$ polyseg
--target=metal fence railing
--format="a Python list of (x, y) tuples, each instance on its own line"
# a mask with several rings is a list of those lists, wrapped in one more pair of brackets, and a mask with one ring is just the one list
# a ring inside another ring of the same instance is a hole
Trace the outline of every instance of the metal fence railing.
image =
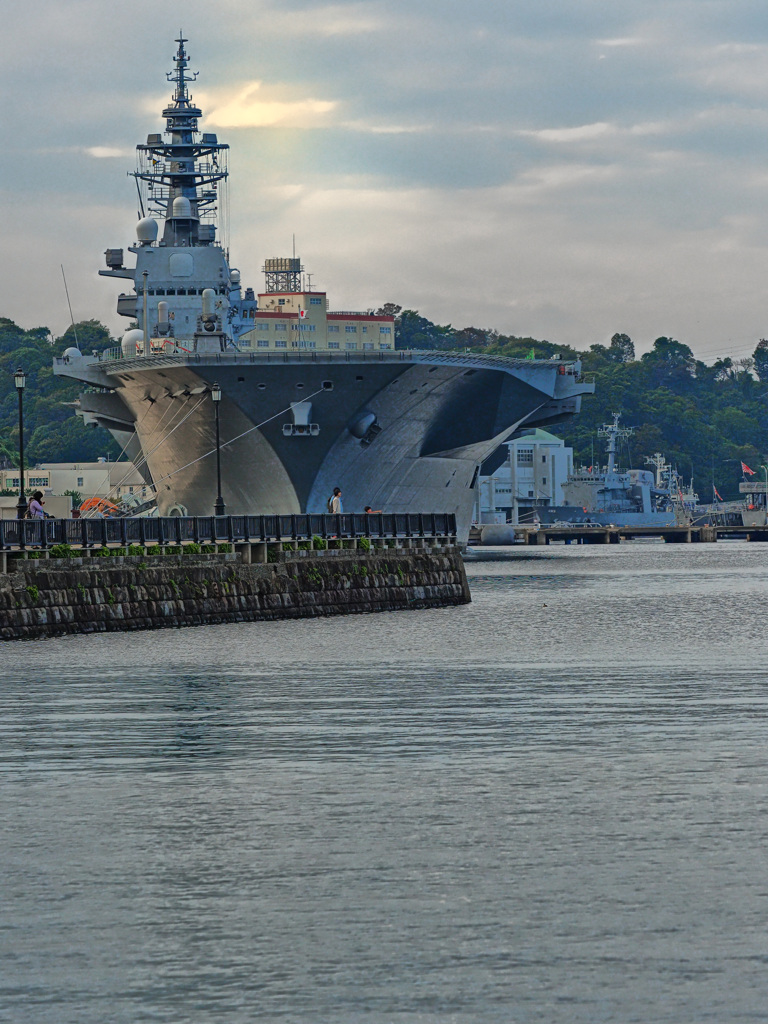
[(314, 537), (346, 539), (362, 538), (381, 539), (416, 538), (433, 539), (456, 538), (456, 519), (453, 513), (355, 513), (338, 515), (328, 514), (251, 515), (186, 517), (128, 517), (112, 519), (78, 519), (0, 520), (0, 551), (20, 550), (28, 547), (46, 549), (54, 545), (64, 544), (76, 549), (100, 547), (157, 546), (176, 546), (193, 543), (206, 544), (308, 541)]

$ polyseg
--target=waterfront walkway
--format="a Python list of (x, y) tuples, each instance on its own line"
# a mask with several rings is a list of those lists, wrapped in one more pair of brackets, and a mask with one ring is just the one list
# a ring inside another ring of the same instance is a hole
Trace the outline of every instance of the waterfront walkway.
[(450, 513), (356, 513), (338, 515), (330, 514), (246, 515), (189, 517), (130, 517), (111, 519), (0, 520), (0, 571), (4, 571), (8, 554), (32, 549), (37, 557), (47, 557), (51, 548), (61, 545), (84, 553), (97, 548), (157, 547), (162, 549), (195, 545), (232, 545), (247, 562), (266, 562), (269, 546), (281, 550), (295, 548), (302, 544), (356, 547), (365, 539), (371, 547), (395, 545), (401, 549), (456, 545), (456, 517)]

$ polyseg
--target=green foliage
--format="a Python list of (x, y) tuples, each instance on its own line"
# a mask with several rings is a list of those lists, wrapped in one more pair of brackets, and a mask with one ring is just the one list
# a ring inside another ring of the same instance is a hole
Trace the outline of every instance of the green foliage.
[(127, 552), (129, 556), (142, 556), (145, 554), (145, 550), (143, 546), (139, 545), (131, 544), (128, 548)]
[[(605, 462), (605, 442), (596, 438), (597, 427), (610, 420), (614, 410), (622, 413), (622, 425), (636, 428), (619, 454), (621, 467), (643, 468), (645, 457), (661, 451), (686, 479), (692, 477), (703, 502), (711, 500), (713, 483), (726, 500), (739, 498), (740, 464), (742, 460), (756, 470), (768, 460), (768, 405), (765, 400), (765, 386), (751, 371), (768, 373), (768, 341), (759, 343), (753, 359), (735, 362), (727, 357), (709, 365), (694, 358), (691, 348), (673, 338), (661, 336), (640, 359), (620, 359), (605, 346), (594, 345), (582, 355), (583, 370), (595, 375), (596, 395), (583, 399), (580, 414), (572, 421), (552, 430), (573, 446), (575, 466)], [(621, 345), (626, 355), (629, 346)]]
[(316, 550), (326, 550), (328, 545), (325, 539), (315, 534), (312, 539), (312, 547)]
[[(12, 374), (19, 366), (27, 372), (27, 384), (24, 394), (25, 462), (30, 467), (39, 462), (56, 461), (94, 461), (101, 455), (118, 456), (120, 449), (109, 433), (101, 428), (86, 427), (81, 418), (74, 414), (72, 404), (83, 389), (82, 383), (70, 378), (53, 376), (52, 359), (74, 343), (72, 326), (51, 345), (47, 328), (23, 329), (7, 318), (0, 317), (0, 456), (15, 464), (18, 458), (18, 402)], [(115, 345), (105, 326), (91, 319), (76, 325), (81, 349), (85, 354)]]
[(371, 548), (371, 542), (369, 538), (362, 537), (358, 539), (358, 547), (362, 550), (368, 552)]
[(67, 543), (53, 544), (49, 549), (49, 555), (53, 558), (67, 558), (74, 557), (76, 554), (75, 550)]
[(35, 585), (27, 585), (26, 589), (34, 603), (37, 603), (39, 599), (39, 588)]

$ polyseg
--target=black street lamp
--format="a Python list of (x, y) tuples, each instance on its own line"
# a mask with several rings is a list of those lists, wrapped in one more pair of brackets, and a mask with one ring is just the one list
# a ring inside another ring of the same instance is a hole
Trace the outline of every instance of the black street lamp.
[(26, 374), (20, 367), (14, 374), (14, 380), (18, 395), (19, 442), (19, 464), (20, 480), (19, 499), (17, 505), (17, 519), (24, 519), (28, 507), (24, 494), (25, 490), (24, 479), (24, 455), (23, 432), (23, 394), (26, 384)]
[(211, 397), (214, 404), (215, 412), (216, 436), (216, 457), (217, 479), (217, 496), (214, 507), (214, 514), (222, 517), (225, 513), (225, 507), (222, 496), (221, 477), (220, 444), (220, 424), (219, 407), (222, 396), (222, 391), (219, 383), (213, 383), (211, 390)]

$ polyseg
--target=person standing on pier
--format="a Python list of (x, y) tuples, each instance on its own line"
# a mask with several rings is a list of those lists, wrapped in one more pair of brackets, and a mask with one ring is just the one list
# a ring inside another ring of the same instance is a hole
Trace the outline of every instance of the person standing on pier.
[(337, 486), (333, 489), (333, 494), (330, 505), (331, 505), (330, 510), (332, 514), (339, 514), (343, 513), (342, 496), (341, 488)]

